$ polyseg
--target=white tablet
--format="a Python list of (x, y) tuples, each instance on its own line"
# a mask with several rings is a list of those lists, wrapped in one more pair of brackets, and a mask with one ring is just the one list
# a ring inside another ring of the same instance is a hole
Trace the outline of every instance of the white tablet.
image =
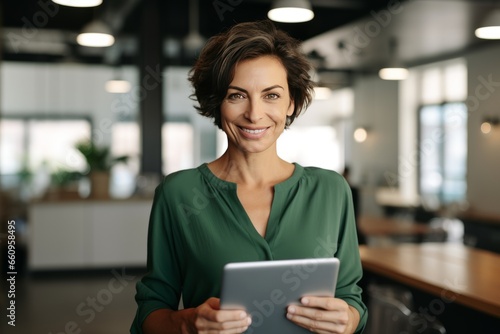
[(291, 304), (300, 304), (300, 298), (306, 295), (323, 296), (334, 296), (340, 262), (337, 258), (314, 258), (306, 259), (248, 262), (230, 263), (224, 266), (221, 294), (221, 309), (243, 309), (252, 316), (252, 324), (245, 333), (266, 334), (286, 333), (293, 334), (310, 333), (305, 329), (296, 325), (286, 318), (286, 307)]

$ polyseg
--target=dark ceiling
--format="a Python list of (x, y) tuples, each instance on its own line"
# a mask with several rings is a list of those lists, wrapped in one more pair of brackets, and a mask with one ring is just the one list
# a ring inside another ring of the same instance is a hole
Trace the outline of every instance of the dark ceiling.
[[(191, 66), (194, 54), (187, 52), (184, 43), (190, 31), (198, 31), (205, 39), (239, 22), (265, 19), (272, 0), (105, 0), (101, 6), (94, 8), (74, 8), (62, 6), (55, 8), (51, 0), (3, 0), (1, 47), (3, 60), (15, 61), (100, 63), (113, 65), (138, 63), (139, 30), (142, 24), (142, 9), (147, 1), (157, 2), (161, 19), (160, 29), (163, 40), (163, 51), (165, 64)], [(320, 56), (324, 68), (331, 71), (373, 71), (389, 60), (388, 47), (390, 40), (397, 39), (398, 43), (397, 58), (409, 66), (462, 55), (472, 49), (498, 42), (478, 40), (474, 35), (474, 27), (494, 9), (500, 7), (500, 0), (311, 0), (315, 16), (311, 22), (292, 24), (277, 23), (278, 27), (288, 32), (297, 39), (304, 41), (304, 51), (310, 55)], [(106, 48), (92, 48), (77, 46), (75, 38), (83, 26), (95, 18), (102, 19), (111, 27), (117, 40), (114, 46)], [(360, 46), (359, 32), (374, 28), (375, 32)], [(376, 13), (389, 12), (395, 8), (387, 18), (387, 24), (381, 22)]]
[[(8, 0), (3, 3), (2, 25), (4, 28), (2, 54), (3, 60), (52, 62), (57, 61), (73, 61), (87, 63), (136, 63), (136, 48), (129, 45), (136, 45), (138, 33), (141, 23), (141, 13), (145, 0), (104, 0), (103, 4), (95, 8), (75, 8), (55, 5), (49, 0)], [(169, 0), (158, 1), (162, 19), (161, 31), (164, 38), (182, 49), (182, 42), (190, 31), (190, 4), (198, 4), (199, 11), (194, 13), (198, 18), (199, 32), (205, 39), (238, 22), (260, 19), (265, 19), (272, 0)], [(374, 11), (387, 6), (388, 0), (311, 0), (316, 17), (310, 22), (294, 24), (276, 23), (280, 27), (298, 39), (305, 40), (363, 17)], [(83, 26), (95, 18), (101, 18), (111, 26), (120, 43), (120, 51), (115, 45), (113, 57), (110, 50), (91, 50), (77, 46), (75, 36)], [(193, 59), (181, 51), (173, 55), (166, 55), (166, 63), (189, 65)], [(54, 47), (36, 47), (45, 41), (53, 43)]]

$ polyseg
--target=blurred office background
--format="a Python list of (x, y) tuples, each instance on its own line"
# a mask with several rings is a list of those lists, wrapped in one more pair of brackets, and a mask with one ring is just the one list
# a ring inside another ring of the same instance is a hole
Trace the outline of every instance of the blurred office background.
[[(134, 284), (145, 271), (147, 223), (154, 189), (164, 175), (210, 161), (222, 153), (226, 145), (223, 134), (208, 120), (196, 114), (187, 77), (197, 53), (208, 38), (237, 22), (267, 18), (272, 0), (212, 1), (106, 0), (94, 7), (71, 7), (48, 0), (2, 1), (0, 39), (0, 226), (2, 253), (2, 275), (7, 274), (6, 249), (9, 220), (16, 223), (16, 268), (18, 272), (18, 333), (47, 332), (126, 333), (135, 311)], [(486, 0), (349, 0), (310, 0), (315, 17), (309, 22), (276, 24), (303, 42), (303, 50), (315, 66), (313, 77), (319, 87), (312, 105), (279, 140), (279, 151), (284, 159), (343, 172), (346, 166), (350, 169), (349, 182), (358, 189), (358, 222), (364, 221), (367, 245), (430, 242), (452, 242), (500, 253), (500, 42), (476, 37), (475, 30), (487, 21), (500, 16), (500, 1)], [(87, 143), (91, 149), (107, 151), (109, 157), (127, 156), (126, 161), (107, 165), (97, 174), (76, 146)], [(385, 217), (398, 224), (426, 224), (426, 233), (372, 233), (370, 229)], [(81, 45), (76, 36), (92, 27), (113, 36), (109, 46), (94, 47)], [(404, 68), (404, 78), (385, 80), (379, 70), (389, 67)], [(100, 191), (95, 183), (107, 185)]]

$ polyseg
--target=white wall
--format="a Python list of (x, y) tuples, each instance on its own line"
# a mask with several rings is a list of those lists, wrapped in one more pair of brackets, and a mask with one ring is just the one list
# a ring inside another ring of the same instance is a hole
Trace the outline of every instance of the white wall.
[(469, 109), (468, 132), (468, 173), (467, 180), (468, 185), (467, 196), (471, 208), (485, 214), (500, 215), (500, 126), (495, 127), (490, 134), (485, 135), (479, 130), (483, 117), (495, 115), (500, 119), (500, 46), (479, 50), (466, 56), (468, 68), (468, 94), (467, 105)]
[(393, 81), (385, 81), (374, 75), (363, 75), (356, 78), (354, 84), (354, 104), (353, 127), (364, 126), (369, 128), (367, 140), (362, 143), (354, 142), (352, 148), (351, 172), (353, 182), (362, 187), (361, 210), (364, 214), (380, 214), (380, 207), (374, 202), (375, 187), (387, 185), (386, 177), (388, 173), (397, 175), (398, 167), (398, 83)]

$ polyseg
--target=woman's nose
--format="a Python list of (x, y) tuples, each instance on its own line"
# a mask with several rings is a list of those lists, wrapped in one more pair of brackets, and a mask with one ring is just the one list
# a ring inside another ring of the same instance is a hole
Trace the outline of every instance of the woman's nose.
[(257, 101), (250, 101), (247, 106), (245, 113), (245, 118), (249, 120), (251, 123), (255, 123), (261, 119), (263, 118), (264, 113), (262, 104)]

